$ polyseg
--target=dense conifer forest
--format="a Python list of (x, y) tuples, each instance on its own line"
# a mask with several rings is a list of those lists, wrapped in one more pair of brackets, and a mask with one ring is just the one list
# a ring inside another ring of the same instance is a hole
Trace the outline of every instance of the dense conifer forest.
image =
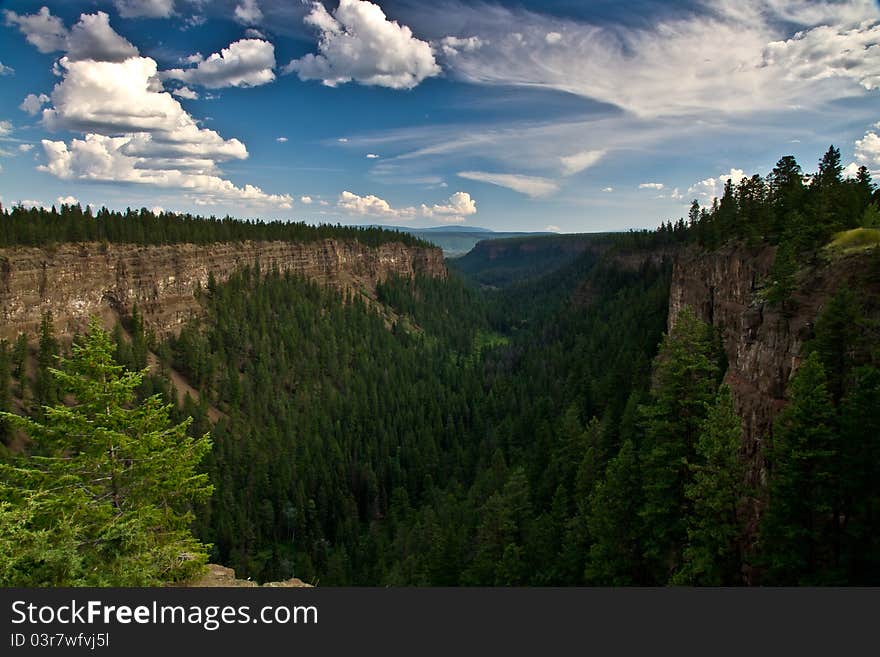
[(301, 222), (267, 221), (257, 220), (245, 221), (229, 218), (206, 217), (168, 212), (154, 212), (145, 208), (138, 210), (129, 209), (124, 212), (112, 211), (104, 207), (93, 213), (90, 205), (83, 209), (79, 204), (65, 205), (58, 208), (26, 207), (18, 205), (5, 209), (0, 206), (0, 247), (23, 246), (44, 246), (68, 242), (98, 242), (128, 244), (153, 245), (188, 243), (201, 244), (250, 240), (309, 242), (327, 239), (354, 239), (372, 247), (393, 241), (413, 246), (428, 246), (427, 242), (407, 233), (373, 226), (362, 227), (322, 224), (315, 226)]
[[(720, 335), (687, 307), (666, 331), (672, 262), (663, 249), (677, 245), (711, 251), (725, 244), (778, 245), (773, 275), (761, 284), (768, 304), (789, 304), (801, 266), (828, 256), (829, 249), (880, 242), (878, 197), (867, 170), (843, 180), (838, 151), (830, 148), (811, 177), (790, 157), (782, 158), (769, 176), (745, 178), (708, 209), (694, 203), (688, 218), (648, 231), (611, 236), (605, 254), (588, 252), (553, 273), (489, 292), (460, 277), (386, 280), (371, 300), (254, 266), (200, 292), (207, 315), (168, 341), (156, 341), (136, 313), (116, 330), (112, 360), (140, 373), (154, 352), (160, 367), (129, 381), (154, 411), (175, 398), (167, 374), (176, 370), (199, 392), (154, 421), (188, 433), (194, 445), (213, 444), (209, 453), (191, 453), (187, 463), (211, 481), (172, 506), (174, 523), (192, 513), (194, 535), (206, 545), (204, 556), (260, 581), (297, 577), (324, 585), (818, 585), (880, 584), (880, 336), (877, 301), (856, 289), (841, 289), (819, 313), (771, 436), (761, 441), (767, 466), (765, 486), (750, 487), (742, 448), (742, 424), (722, 377), (726, 368)], [(51, 513), (42, 512), (50, 471), (37, 459), (77, 450), (38, 428), (63, 413), (75, 385), (74, 373), (93, 378), (78, 350), (59, 376), (55, 359), (61, 348), (46, 318), (29, 375), (27, 339), (0, 346), (0, 406), (28, 413), (31, 421), (4, 415), (4, 470), (28, 481), (0, 489), (2, 583), (68, 584), (53, 557), (70, 558), (79, 538), (51, 535)], [(197, 234), (225, 235), (226, 225), (159, 218), (169, 224), (158, 243), (192, 225)], [(624, 265), (615, 255), (637, 251), (661, 254), (636, 266)], [(146, 524), (131, 521), (128, 546), (135, 551)], [(11, 448), (20, 431), (32, 436), (30, 455)], [(11, 558), (22, 536), (33, 546), (26, 558)], [(22, 495), (35, 499), (33, 512), (20, 512)], [(228, 228), (233, 235), (283, 228)], [(78, 225), (107, 226), (116, 225), (99, 217)], [(123, 540), (114, 533), (97, 533), (98, 541)], [(762, 509), (759, 522), (749, 526), (751, 508)], [(104, 345), (98, 361), (111, 368)], [(169, 450), (187, 447), (176, 438)], [(132, 405), (123, 395), (119, 412)]]

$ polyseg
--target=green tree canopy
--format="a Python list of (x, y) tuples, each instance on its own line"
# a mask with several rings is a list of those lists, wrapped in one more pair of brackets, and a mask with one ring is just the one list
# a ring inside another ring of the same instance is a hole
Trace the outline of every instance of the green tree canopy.
[(3, 482), (0, 486), (0, 544), (15, 544), (15, 550), (3, 550), (0, 559), (0, 584), (32, 586), (97, 585), (134, 586), (153, 585), (191, 577), (207, 560), (206, 548), (191, 535), (192, 504), (210, 497), (212, 489), (206, 476), (195, 469), (212, 446), (208, 434), (194, 440), (186, 434), (191, 419), (175, 425), (170, 418), (170, 408), (157, 395), (135, 404), (135, 392), (147, 371), (127, 371), (113, 361), (114, 346), (109, 336), (94, 319), (87, 334), (74, 343), (71, 359), (61, 361), (61, 369), (49, 368), (60, 393), (71, 403), (44, 407), (40, 421), (4, 412), (0, 417), (27, 434), (34, 444), (34, 453), (0, 465)]

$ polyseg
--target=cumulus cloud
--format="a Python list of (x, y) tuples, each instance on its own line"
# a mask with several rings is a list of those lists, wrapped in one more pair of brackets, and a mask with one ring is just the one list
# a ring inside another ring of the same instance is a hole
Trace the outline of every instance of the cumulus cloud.
[(413, 207), (398, 209), (393, 208), (388, 201), (374, 195), (361, 196), (345, 190), (340, 195), (337, 201), (337, 208), (351, 215), (358, 216), (374, 216), (395, 219), (415, 216), (416, 211)]
[(4, 11), (6, 25), (16, 25), (21, 33), (25, 35), (27, 41), (37, 48), (42, 53), (48, 53), (65, 50), (68, 32), (60, 18), (52, 15), (47, 7), (42, 7), (36, 14), (28, 15), (19, 15), (9, 10)]
[(439, 45), (441, 52), (448, 57), (453, 57), (457, 55), (461, 52), (472, 52), (484, 45), (484, 43), (479, 37), (473, 36), (464, 38), (453, 36), (447, 36), (440, 40)]
[(113, 30), (109, 23), (109, 17), (104, 11), (93, 14), (84, 14), (80, 16), (79, 22), (72, 27), (68, 34), (65, 46), (68, 59), (72, 61), (85, 60), (94, 60), (115, 62), (138, 56), (139, 52), (133, 45)]
[(545, 231), (558, 233), (562, 231), (560, 227), (556, 225), (551, 224), (546, 226), (545, 227)]
[(162, 72), (162, 78), (173, 79), (210, 88), (237, 87), (254, 87), (272, 82), (276, 78), (274, 73), (275, 61), (274, 46), (270, 42), (258, 39), (242, 39), (198, 62), (195, 67), (186, 69), (177, 68)]
[(59, 196), (56, 200), (56, 204), (60, 206), (63, 205), (75, 205), (79, 204), (79, 200), (76, 197), (69, 195), (65, 196)]
[(331, 15), (321, 2), (314, 2), (304, 21), (319, 31), (318, 54), (308, 54), (301, 58), (293, 60), (283, 69), (285, 73), (296, 72), (301, 80), (321, 80), (323, 84), (332, 87), (353, 81), (366, 85), (403, 89), (413, 88), (426, 78), (440, 74), (441, 70), (428, 43), (413, 36), (410, 27), (389, 20), (379, 6), (365, 0), (340, 0), (338, 8)]
[(609, 186), (602, 189), (602, 192), (609, 193), (613, 192), (614, 190), (614, 188), (610, 186)]
[(182, 87), (175, 89), (171, 92), (174, 96), (190, 100), (195, 100), (199, 99), (198, 93), (186, 86), (182, 86)]
[(13, 130), (13, 126), (11, 122), (6, 120), (0, 120), (0, 138), (8, 136)]
[(150, 18), (167, 18), (174, 12), (174, 0), (114, 0), (114, 4), (122, 17), (127, 18), (145, 17)]
[(419, 217), (436, 219), (444, 223), (459, 223), (465, 221), (465, 218), (477, 212), (476, 203), (467, 192), (456, 192), (446, 202), (430, 206), (423, 204), (417, 208), (412, 206), (401, 208), (395, 208), (388, 201), (374, 195), (360, 196), (346, 190), (341, 193), (337, 201), (337, 209), (353, 216), (370, 216), (393, 220), (418, 218)]
[(545, 34), (545, 39), (546, 43), (551, 45), (559, 43), (562, 39), (562, 34), (556, 31), (552, 31)]
[[(82, 133), (84, 138), (69, 141), (41, 140), (46, 161), (39, 169), (62, 179), (136, 183), (189, 190), (196, 204), (238, 203), (287, 209), (293, 206), (293, 198), (288, 194), (270, 194), (253, 185), (238, 186), (222, 177), (219, 165), (225, 161), (248, 158), (246, 146), (236, 138), (226, 139), (214, 130), (202, 128), (164, 88), (154, 59), (130, 54), (124, 41), (109, 26), (106, 14), (81, 15), (80, 21), (67, 35), (64, 46), (72, 51), (57, 62), (56, 70), (62, 77), (49, 98), (52, 105), (42, 111), (41, 121), (49, 130), (67, 130)], [(41, 107), (47, 99), (38, 96), (26, 105), (32, 109)], [(186, 97), (188, 89), (183, 87), (175, 92)]]
[(312, 197), (307, 195), (304, 195), (300, 197), (300, 202), (305, 205), (309, 205), (313, 203), (313, 201)]
[(380, 156), (378, 154), (372, 153), (367, 153), (366, 156), (367, 159), (378, 159)]
[(572, 175), (578, 173), (594, 165), (606, 154), (606, 150), (586, 150), (581, 152), (566, 156), (560, 158), (564, 175)]
[(42, 93), (38, 95), (32, 93), (27, 95), (23, 101), (19, 106), (20, 109), (32, 116), (34, 116), (39, 113), (43, 106), (50, 101), (50, 97), (47, 95)]
[(8, 10), (5, 13), (7, 25), (17, 25), (28, 41), (43, 53), (65, 51), (69, 60), (76, 61), (80, 60), (121, 61), (139, 54), (137, 48), (113, 30), (109, 23), (109, 16), (104, 12), (99, 11), (93, 14), (82, 14), (78, 22), (68, 31), (59, 17), (53, 16), (47, 8), (43, 6), (37, 14), (29, 15), (20, 15)]
[[(860, 166), (864, 166), (875, 175), (880, 175), (880, 137), (875, 131), (868, 131), (863, 138), (855, 141), (855, 158), (856, 162), (853, 164), (856, 169)], [(880, 127), (879, 123), (876, 127)]]
[(665, 187), (663, 183), (651, 182), (643, 183), (639, 184), (639, 189), (661, 190)]
[(19, 152), (25, 153), (31, 151), (33, 147), (33, 144), (25, 143), (27, 144), (20, 144), (18, 147)]
[(286, 143), (288, 140), (288, 138), (283, 136), (280, 136), (276, 138), (276, 142), (281, 143)]
[(14, 68), (8, 66), (0, 62), (0, 76), (14, 75)]
[(464, 222), (466, 217), (477, 213), (476, 203), (468, 192), (456, 192), (443, 204), (436, 204), (432, 206), (421, 205), (420, 212), (423, 217), (435, 218), (445, 223), (459, 223)]
[(204, 171), (213, 169), (208, 161), (194, 159), (189, 161), (181, 159), (153, 160), (129, 155), (126, 149), (132, 139), (128, 136), (112, 137), (89, 133), (84, 140), (74, 139), (69, 145), (62, 141), (43, 140), (42, 143), (48, 163), (38, 168), (64, 180), (106, 181), (136, 183), (183, 189), (197, 194), (194, 199), (197, 204), (204, 205), (228, 202), (241, 202), (287, 209), (292, 208), (293, 200), (289, 195), (268, 194), (258, 187), (248, 184), (240, 187), (216, 175)]
[(234, 13), (234, 17), (236, 21), (244, 25), (251, 25), (258, 24), (263, 18), (262, 12), (256, 0), (242, 0), (236, 7)]
[(475, 171), (463, 171), (456, 173), (459, 177), (504, 187), (534, 198), (548, 196), (558, 191), (559, 187), (557, 183), (546, 178), (516, 174), (509, 174)]
[(689, 188), (687, 193), (710, 201), (715, 198), (720, 198), (723, 194), (723, 188), (729, 178), (733, 185), (737, 185), (746, 175), (742, 169), (731, 168), (729, 172), (725, 174), (721, 174), (716, 177), (710, 177), (696, 183)]

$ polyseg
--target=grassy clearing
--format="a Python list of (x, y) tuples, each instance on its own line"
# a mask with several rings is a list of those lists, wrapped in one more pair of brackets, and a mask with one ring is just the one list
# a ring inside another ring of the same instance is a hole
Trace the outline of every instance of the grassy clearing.
[(850, 252), (855, 250), (870, 249), (880, 244), (880, 229), (872, 228), (857, 228), (851, 230), (845, 231), (835, 234), (832, 240), (826, 247), (826, 249), (837, 252)]

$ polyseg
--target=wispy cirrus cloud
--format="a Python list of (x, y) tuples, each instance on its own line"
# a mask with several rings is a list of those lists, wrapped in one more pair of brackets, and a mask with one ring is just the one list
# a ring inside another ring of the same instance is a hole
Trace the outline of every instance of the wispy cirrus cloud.
[(549, 196), (559, 190), (559, 185), (555, 182), (546, 178), (508, 173), (499, 173), (476, 171), (462, 171), (457, 173), (458, 177), (503, 187), (523, 194), (533, 198)]

